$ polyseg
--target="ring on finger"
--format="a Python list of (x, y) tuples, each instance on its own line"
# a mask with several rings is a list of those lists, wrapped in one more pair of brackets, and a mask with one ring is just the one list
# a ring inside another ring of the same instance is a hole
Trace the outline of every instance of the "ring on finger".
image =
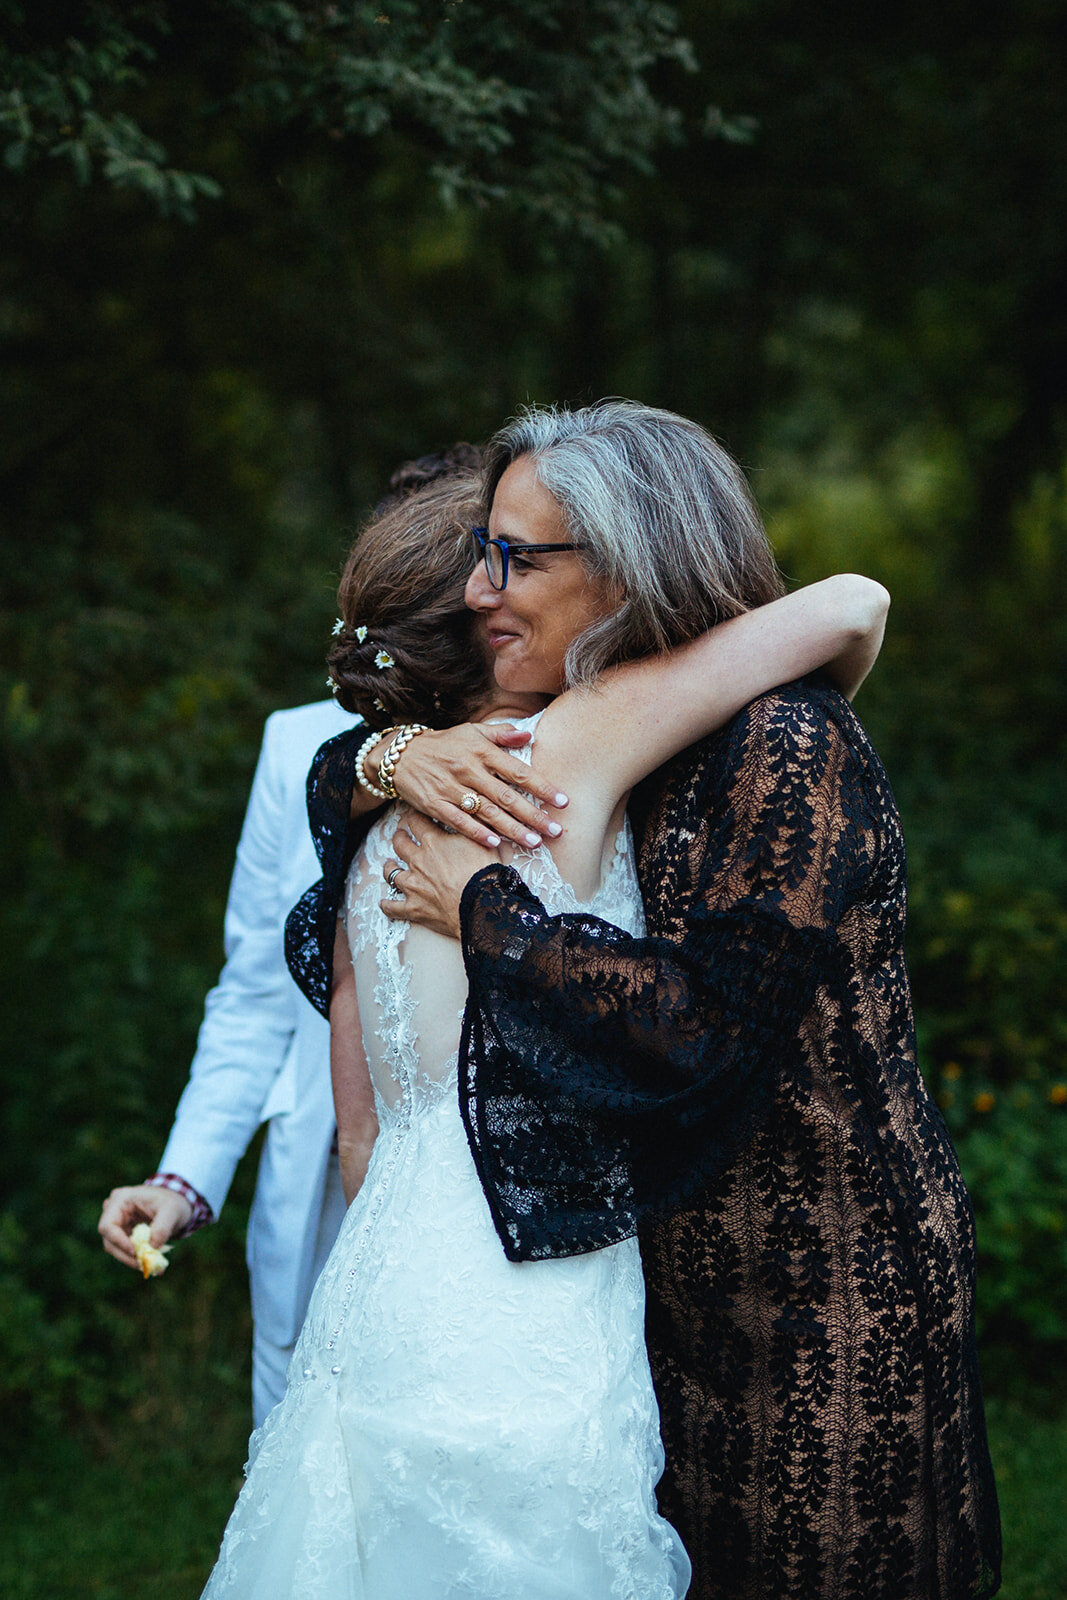
[(469, 790), (462, 795), (460, 802), (461, 809), (472, 816), (477, 815), (482, 808), (482, 799), (476, 792)]
[(401, 892), (396, 885), (395, 881), (396, 875), (401, 871), (405, 869), (398, 865), (393, 867), (387, 875), (386, 880), (389, 889), (392, 894), (396, 896), (400, 896)]

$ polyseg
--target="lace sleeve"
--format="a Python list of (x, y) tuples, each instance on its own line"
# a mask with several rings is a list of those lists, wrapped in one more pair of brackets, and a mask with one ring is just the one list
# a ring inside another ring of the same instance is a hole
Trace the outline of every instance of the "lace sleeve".
[(323, 876), (307, 890), (287, 917), (285, 928), (285, 955), (292, 977), (312, 1005), (328, 1018), (332, 983), (335, 934), (348, 868), (374, 817), (374, 812), (352, 821), (350, 811), (355, 782), (355, 759), (367, 729), (359, 725), (327, 741), (316, 754), (307, 778), (307, 803), (309, 824)]
[(490, 866), (469, 883), (460, 912), (470, 992), (461, 1051), (461, 1105), (474, 1158), (505, 1250), (515, 1260), (596, 1249), (632, 1233), (646, 1215), (682, 1204), (730, 1163), (768, 1117), (779, 1081), (819, 987), (832, 983), (841, 966), (836, 925), (871, 867), (862, 826), (863, 761), (838, 725), (809, 697), (769, 696), (751, 707), (722, 735), (689, 754), (685, 777), (641, 853), (649, 924), (668, 934), (638, 940), (588, 914), (551, 917), (510, 868)]

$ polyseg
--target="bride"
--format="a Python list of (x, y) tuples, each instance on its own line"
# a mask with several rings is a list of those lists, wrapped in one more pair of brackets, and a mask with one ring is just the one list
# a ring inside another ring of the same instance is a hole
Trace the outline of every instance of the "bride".
[[(459, 943), (382, 912), (382, 876), (407, 811), (398, 803), (377, 818), (351, 865), (339, 918), (330, 1011), (340, 1150), (351, 1206), (314, 1294), (289, 1373), (287, 1395), (252, 1439), (247, 1477), (203, 1597), (274, 1600), (672, 1600), (685, 1594), (691, 1569), (677, 1534), (658, 1514), (654, 1491), (664, 1463), (644, 1340), (644, 1288), (637, 1240), (565, 1259), (513, 1264), (505, 1258), (468, 1149), (456, 1093), (456, 1063), (466, 984)], [(840, 688), (853, 693), (877, 655), (885, 614), (884, 590), (860, 577), (836, 577), (784, 598), (767, 551), (751, 609), (675, 651), (603, 670), (592, 687), (564, 690), (568, 647), (630, 603), (600, 556), (559, 538), (558, 508), (525, 459), (505, 471), (492, 504), (492, 541), (476, 534), (480, 573), (524, 617), (523, 595), (550, 591), (549, 624), (487, 639), (489, 651), (535, 661), (539, 695), (494, 689), (482, 644), (463, 605), (476, 485), (460, 480), (426, 490), (364, 531), (342, 579), (343, 634), (330, 662), (341, 700), (377, 730), (402, 722), (416, 703), (436, 726), (505, 719), (534, 735), (533, 760), (582, 799), (561, 835), (544, 849), (500, 848), (551, 913), (590, 911), (635, 935), (644, 927), (625, 806), (630, 785), (676, 751), (720, 725), (757, 694), (825, 663)], [(751, 530), (759, 524), (736, 466), (708, 439), (719, 514), (686, 528), (690, 581), (707, 622), (721, 613), (722, 595), (710, 591), (725, 502)], [(357, 769), (365, 786), (384, 789), (410, 741), (396, 735), (364, 743)], [(310, 946), (324, 909), (313, 893), (302, 902)]]

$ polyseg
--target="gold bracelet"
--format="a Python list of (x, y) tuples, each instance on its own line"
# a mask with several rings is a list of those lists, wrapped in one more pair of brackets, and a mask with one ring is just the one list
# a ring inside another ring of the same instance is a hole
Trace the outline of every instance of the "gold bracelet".
[(398, 798), (394, 778), (397, 761), (404, 749), (421, 733), (429, 730), (428, 725), (416, 724), (409, 724), (403, 726), (392, 740), (379, 765), (379, 783), (388, 798), (394, 800)]

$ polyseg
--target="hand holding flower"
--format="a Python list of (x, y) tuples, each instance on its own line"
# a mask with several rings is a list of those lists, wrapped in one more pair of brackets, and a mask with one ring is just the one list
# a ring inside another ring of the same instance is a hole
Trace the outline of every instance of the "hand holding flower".
[(133, 1240), (133, 1231), (140, 1225), (148, 1226), (158, 1248), (177, 1235), (181, 1235), (191, 1220), (193, 1211), (190, 1201), (183, 1195), (168, 1188), (149, 1184), (114, 1188), (104, 1202), (98, 1227), (106, 1252), (132, 1270), (143, 1271)]

